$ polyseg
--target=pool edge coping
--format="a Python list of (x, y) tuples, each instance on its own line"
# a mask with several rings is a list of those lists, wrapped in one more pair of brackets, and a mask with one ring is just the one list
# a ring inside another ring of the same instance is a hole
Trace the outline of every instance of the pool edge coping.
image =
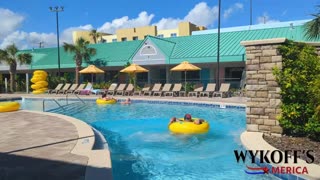
[[(203, 104), (214, 105), (218, 105), (218, 106), (222, 105), (238, 107), (246, 108), (246, 103), (240, 102), (229, 102), (211, 101), (201, 101), (193, 99), (192, 100), (180, 99), (167, 99), (151, 98), (153, 99), (148, 98), (144, 98), (140, 97), (136, 98), (134, 97), (130, 97), (133, 102), (136, 101), (143, 101), (150, 102), (154, 101), (163, 102), (167, 102), (186, 103), (195, 104), (199, 105)], [(28, 97), (21, 96), (23, 100), (24, 99), (66, 99), (63, 97), (32, 97), (28, 96)], [(98, 97), (87, 98), (81, 100), (85, 101), (93, 101), (97, 99)], [(117, 97), (118, 100), (122, 100), (121, 101), (126, 99), (126, 97)], [(75, 97), (69, 97), (69, 100), (79, 100)]]
[[(246, 149), (251, 150), (268, 150), (272, 151), (277, 150), (281, 151), (280, 150), (272, 146), (264, 140), (262, 132), (251, 132), (245, 131), (240, 135), (240, 139), (242, 144)], [(274, 167), (289, 166), (293, 167), (298, 166), (303, 166), (307, 167), (309, 175), (286, 174), (279, 174), (278, 173), (279, 177), (273, 174), (275, 176), (281, 178), (279, 176), (283, 176), (287, 175), (286, 179), (290, 179), (290, 175), (292, 178), (292, 175), (296, 179), (301, 178), (313, 180), (319, 180), (320, 178), (320, 173), (319, 168), (320, 170), (320, 165), (314, 164), (307, 164), (304, 160), (300, 159), (298, 159), (298, 163), (297, 164), (293, 164), (293, 163), (289, 161), (288, 165), (283, 163), (276, 164), (270, 163), (270, 165)], [(292, 162), (292, 157), (288, 159), (291, 160)], [(285, 152), (280, 151), (283, 153)]]
[(106, 179), (113, 179), (112, 174), (112, 168), (110, 152), (108, 149), (103, 149), (93, 150), (95, 140), (95, 136), (91, 126), (84, 122), (78, 119), (68, 116), (60, 114), (55, 113), (45, 112), (26, 110), (19, 110), (25, 112), (35, 113), (45, 115), (54, 116), (69, 122), (75, 126), (78, 133), (78, 138), (77, 142), (73, 148), (70, 152), (77, 155), (88, 157), (88, 160), (85, 173), (85, 180), (91, 180), (98, 179), (102, 177)]

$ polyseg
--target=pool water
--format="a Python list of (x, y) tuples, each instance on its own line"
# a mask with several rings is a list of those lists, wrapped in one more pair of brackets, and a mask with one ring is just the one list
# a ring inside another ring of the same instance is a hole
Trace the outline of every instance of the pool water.
[[(273, 176), (267, 175), (249, 175), (244, 172), (246, 166), (242, 163), (237, 164), (234, 154), (234, 150), (242, 150), (240, 139), (240, 135), (245, 129), (246, 120), (245, 115), (245, 110), (233, 109), (220, 109), (220, 108), (190, 105), (159, 104), (142, 102), (134, 102), (130, 105), (96, 105), (92, 100), (85, 110), (75, 113), (62, 113), (82, 120), (99, 130), (104, 136), (108, 142), (111, 155), (114, 180), (151, 179), (195, 179), (199, 180), (204, 179), (277, 179)], [(200, 117), (207, 120), (210, 124), (210, 129), (208, 133), (195, 135), (176, 135), (171, 133), (168, 129), (168, 121), (172, 116), (183, 117), (185, 113), (190, 113), (194, 117)], [(28, 107), (37, 107), (37, 101), (25, 100), (29, 103)]]

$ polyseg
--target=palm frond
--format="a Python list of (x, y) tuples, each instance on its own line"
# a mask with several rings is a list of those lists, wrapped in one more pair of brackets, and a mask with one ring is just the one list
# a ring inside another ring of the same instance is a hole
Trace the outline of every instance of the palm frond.
[(20, 65), (25, 64), (31, 64), (32, 60), (32, 55), (29, 53), (23, 53), (18, 55), (18, 60), (20, 63)]
[(305, 32), (304, 36), (309, 40), (313, 40), (312, 39), (316, 40), (320, 38), (320, 16), (316, 16), (316, 18), (306, 23), (305, 22), (304, 28), (305, 26)]

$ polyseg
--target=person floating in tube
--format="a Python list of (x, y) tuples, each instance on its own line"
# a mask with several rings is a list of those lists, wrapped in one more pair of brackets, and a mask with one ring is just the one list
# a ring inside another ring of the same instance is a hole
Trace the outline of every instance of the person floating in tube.
[(107, 97), (107, 94), (105, 93), (103, 93), (101, 99), (106, 100), (104, 101), (113, 100), (117, 100), (115, 99), (112, 97), (113, 98)]
[(122, 104), (131, 104), (131, 99), (129, 98), (128, 98), (124, 101), (120, 103)]
[[(185, 122), (195, 122), (193, 123), (198, 125), (203, 123), (205, 121), (202, 119), (198, 119), (192, 120), (192, 118), (191, 114), (185, 114), (184, 119)], [(170, 120), (169, 124), (171, 124), (171, 123), (179, 121), (176, 117), (172, 117)]]

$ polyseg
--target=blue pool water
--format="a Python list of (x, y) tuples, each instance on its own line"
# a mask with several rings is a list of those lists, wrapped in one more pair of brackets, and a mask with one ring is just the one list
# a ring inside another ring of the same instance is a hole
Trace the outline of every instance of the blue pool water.
[[(240, 135), (245, 129), (245, 109), (222, 109), (214, 107), (210, 107), (191, 105), (153, 104), (142, 102), (135, 102), (130, 105), (97, 105), (92, 101), (85, 105), (77, 104), (78, 107), (85, 106), (79, 113), (74, 110), (66, 112), (59, 110), (56, 111), (82, 120), (99, 130), (108, 141), (112, 162), (114, 180), (151, 179), (195, 179), (199, 180), (204, 179), (275, 179), (275, 176), (261, 175), (247, 175), (244, 171), (246, 168), (244, 164), (236, 162), (234, 155), (234, 150), (242, 150), (240, 139)], [(174, 116), (179, 117), (183, 117), (185, 113), (190, 113), (194, 117), (200, 117), (209, 121), (211, 127), (207, 134), (195, 135), (176, 135), (169, 132), (167, 127), (169, 119)], [(38, 110), (40, 105), (41, 101), (35, 101), (27, 100), (22, 104), (24, 109)]]

